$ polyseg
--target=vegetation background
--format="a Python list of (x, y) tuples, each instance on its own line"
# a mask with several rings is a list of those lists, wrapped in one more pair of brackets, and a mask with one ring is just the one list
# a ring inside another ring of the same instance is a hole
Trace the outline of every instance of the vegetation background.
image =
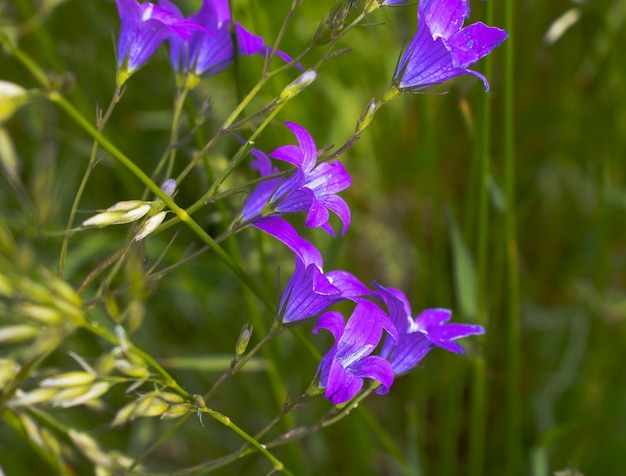
[[(467, 76), (416, 95), (402, 95), (379, 111), (368, 131), (343, 158), (354, 184), (344, 195), (353, 210), (353, 225), (344, 239), (332, 239), (316, 231), (303, 232), (323, 250), (326, 269), (348, 269), (362, 279), (404, 289), (416, 313), (425, 307), (450, 307), (459, 322), (479, 321), (487, 328), (486, 336), (469, 339), (465, 358), (435, 349), (416, 372), (397, 380), (388, 396), (372, 396), (346, 419), (307, 438), (274, 451), (294, 474), (548, 475), (560, 469), (592, 474), (626, 474), (626, 324), (626, 188), (626, 56), (626, 0), (489, 2), (472, 2), (471, 20), (508, 28), (512, 37), (474, 68), (486, 73), (492, 88), (486, 95), (477, 79)], [(250, 311), (242, 305), (242, 283), (215, 257), (208, 253), (158, 281), (145, 298), (147, 314), (133, 341), (164, 364), (191, 393), (203, 393), (220, 374)], [(41, 99), (25, 106), (6, 125), (22, 161), (21, 179), (26, 195), (20, 195), (0, 176), (0, 218), (18, 243), (11, 259), (24, 269), (56, 271), (63, 229), (90, 151), (91, 139), (55, 106)], [(324, 64), (317, 81), (287, 106), (256, 143), (266, 151), (293, 140), (282, 121), (300, 122), (312, 133), (319, 147), (346, 142), (368, 101), (386, 91), (402, 47), (416, 31), (416, 5), (379, 10), (339, 43), (351, 51)], [(114, 40), (120, 25), (114, 1), (0, 0), (0, 28), (25, 28), (19, 45), (47, 70), (70, 82), (67, 96), (85, 116), (95, 121), (95, 107), (107, 104), (114, 88)], [(174, 81), (164, 48), (131, 81), (104, 133), (145, 170), (150, 170), (169, 140)], [(279, 412), (287, 394), (298, 395), (309, 384), (318, 362), (288, 334), (271, 345), (283, 387), (277, 395), (263, 370), (241, 374), (209, 403), (252, 433)], [(106, 447), (135, 456), (172, 422), (145, 418), (117, 430), (107, 426), (126, 398), (121, 387), (105, 398), (105, 410), (90, 413), (81, 408), (57, 411), (66, 426), (90, 432)], [(205, 418), (203, 426), (194, 417), (155, 452), (146, 467), (163, 473), (231, 452), (242, 444), (235, 434)], [(242, 95), (255, 84), (264, 60), (248, 58), (203, 82), (191, 102), (210, 96), (214, 110), (204, 129), (209, 136)], [(95, 169), (82, 202), (80, 219), (117, 201), (140, 198), (144, 187), (113, 160), (104, 158)], [(288, 279), (291, 260), (287, 251), (251, 231), (232, 239), (246, 267), (267, 290)], [(64, 278), (74, 285), (125, 241), (127, 227), (84, 231), (72, 237)], [(234, 14), (246, 27), (272, 41), (292, 3), (287, 0), (232, 0)], [(8, 475), (48, 474), (49, 468), (19, 435), (0, 422), (0, 465)], [(303, 1), (280, 46), (292, 55), (303, 50), (334, 1)], [(104, 343), (81, 331), (51, 358), (50, 365), (72, 367), (69, 350), (92, 359), (104, 350)], [(223, 230), (242, 198), (234, 197), (222, 207), (207, 206), (195, 216), (213, 236)], [(1, 54), (0, 77), (34, 89), (38, 83), (11, 56)], [(188, 206), (207, 189), (210, 177), (198, 172), (183, 183), (176, 201)], [(217, 472), (221, 474), (267, 474), (268, 460), (255, 454)], [(165, 262), (174, 263), (199, 241), (182, 226)], [(225, 138), (209, 156), (210, 167), (218, 170), (239, 146), (235, 138)], [(171, 230), (149, 238), (139, 258), (154, 260), (175, 232)], [(312, 406), (293, 415), (292, 422), (315, 422), (330, 406), (319, 396)], [(275, 96), (294, 76), (291, 71), (269, 83), (249, 112)], [(546, 34), (567, 11), (574, 23), (556, 38)], [(186, 13), (196, 10), (199, 0), (177, 2)], [(323, 352), (330, 342), (317, 336), (314, 344)], [(76, 475), (90, 467), (84, 460)]]

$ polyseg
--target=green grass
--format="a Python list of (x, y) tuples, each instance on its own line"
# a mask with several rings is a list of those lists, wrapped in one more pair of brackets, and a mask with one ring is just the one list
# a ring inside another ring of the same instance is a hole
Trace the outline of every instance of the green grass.
[[(373, 280), (406, 291), (415, 314), (427, 307), (451, 307), (457, 322), (481, 322), (487, 335), (467, 340), (465, 357), (434, 350), (415, 372), (397, 380), (388, 396), (370, 396), (345, 419), (306, 438), (270, 451), (294, 474), (493, 475), (546, 475), (568, 468), (587, 474), (622, 474), (626, 469), (623, 457), (626, 383), (622, 368), (626, 357), (625, 254), (626, 61), (620, 48), (625, 42), (626, 1), (571, 3), (472, 2), (472, 19), (508, 29), (512, 37), (475, 68), (488, 76), (492, 90), (486, 94), (476, 79), (466, 76), (418, 95), (402, 95), (383, 107), (359, 142), (342, 159), (354, 182), (343, 195), (352, 208), (353, 224), (344, 239), (332, 239), (315, 229), (302, 232), (323, 251), (326, 269), (348, 269), (367, 283)], [(204, 394), (224, 371), (244, 323), (254, 321), (253, 346), (271, 326), (272, 312), (258, 295), (275, 304), (292, 268), (288, 251), (249, 229), (227, 240), (222, 247), (259, 287), (255, 296), (215, 253), (205, 253), (141, 289), (141, 269), (154, 263), (175, 235), (161, 266), (172, 265), (205, 243), (188, 227), (178, 224), (136, 246), (112, 281), (112, 289), (128, 281), (138, 286), (89, 311), (91, 317), (109, 327), (115, 307), (143, 313), (142, 325), (132, 335), (132, 343), (152, 356), (191, 394)], [(4, 172), (0, 177), (0, 267), (42, 283), (41, 269), (56, 273), (64, 230), (75, 193), (89, 159), (93, 139), (61, 109), (40, 97), (23, 107), (4, 125), (21, 160), (18, 186)], [(255, 142), (266, 151), (293, 140), (282, 121), (304, 124), (320, 147), (346, 142), (367, 102), (387, 90), (402, 44), (415, 32), (415, 6), (378, 11), (338, 43), (352, 51), (323, 64), (316, 82), (283, 108)], [(93, 125), (95, 105), (106, 106), (115, 88), (113, 33), (120, 28), (114, 2), (71, 2), (57, 5), (43, 23), (20, 37), (19, 45), (59, 86), (64, 96)], [(310, 324), (273, 340), (252, 370), (239, 374), (206, 403), (252, 435), (279, 412), (287, 396), (294, 398), (306, 389), (330, 340), (322, 335), (311, 339)], [(141, 169), (150, 173), (170, 138), (174, 84), (164, 49), (131, 79), (103, 134)], [(74, 447), (63, 427), (86, 431), (105, 448), (136, 457), (175, 423), (144, 418), (117, 429), (108, 427), (117, 410), (132, 399), (120, 384), (105, 396), (100, 410), (41, 408), (55, 418), (54, 423), (34, 409), (25, 414), (66, 447)], [(242, 438), (204, 414), (202, 426), (194, 414), (145, 461), (147, 472), (165, 473), (227, 454), (241, 447)], [(247, 58), (194, 89), (183, 114), (191, 121), (200, 102), (210, 97), (214, 106), (201, 131), (180, 149), (175, 170), (179, 173), (190, 150), (206, 142), (257, 81), (263, 60)], [(118, 201), (141, 198), (145, 186), (101, 148), (75, 221)], [(74, 287), (128, 239), (128, 225), (78, 232), (71, 237), (63, 278)], [(5, 410), (0, 421), (0, 467), (8, 475), (62, 472), (46, 462), (45, 451), (27, 442), (24, 421)], [(205, 192), (240, 146), (234, 137), (224, 137), (181, 186), (175, 202), (185, 209)], [(235, 14), (249, 29), (273, 39), (291, 1), (233, 0)], [(68, 351), (84, 356), (92, 365), (111, 345), (81, 329), (47, 357), (40, 368), (78, 369)], [(293, 54), (303, 50), (332, 3), (304, 1), (279, 47)], [(243, 199), (237, 196), (204, 207), (192, 217), (213, 238), (223, 232)], [(41, 2), (0, 0), (0, 29), (22, 24), (37, 10)], [(273, 437), (297, 424), (316, 423), (330, 406), (318, 395), (271, 432)], [(30, 89), (41, 86), (14, 56), (0, 55), (0, 78)], [(217, 474), (268, 474), (272, 465), (257, 453), (218, 470)], [(296, 76), (291, 70), (272, 79), (246, 109), (247, 115), (271, 100)], [(577, 8), (581, 18), (552, 45), (542, 40), (550, 25), (569, 8)], [(66, 472), (91, 470), (83, 456), (67, 460)], [(0, 343), (0, 359), (14, 357), (21, 348)], [(247, 173), (244, 166), (225, 183), (225, 188), (245, 181)], [(0, 307), (0, 327), (13, 320), (12, 308)], [(85, 301), (95, 298), (99, 279), (82, 296)], [(318, 47), (302, 63), (311, 66), (323, 50)], [(189, 13), (197, 2), (183, 2)], [(315, 353), (302, 340), (314, 341)]]

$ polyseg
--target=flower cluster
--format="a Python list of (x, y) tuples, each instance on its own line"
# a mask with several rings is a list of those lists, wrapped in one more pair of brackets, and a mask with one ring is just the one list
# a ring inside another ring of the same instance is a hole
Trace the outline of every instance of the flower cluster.
[[(323, 160), (311, 134), (301, 125), (286, 121), (298, 144), (281, 145), (269, 154), (255, 148), (250, 150), (254, 158), (251, 165), (263, 179), (248, 196), (237, 221), (239, 227), (250, 225), (276, 238), (294, 253), (295, 269), (280, 299), (277, 318), (282, 325), (294, 325), (308, 319), (318, 318), (313, 333), (325, 328), (336, 342), (319, 363), (316, 382), (334, 404), (346, 403), (360, 392), (366, 379), (375, 380), (377, 394), (387, 393), (395, 377), (413, 370), (431, 348), (440, 347), (455, 353), (462, 353), (458, 338), (485, 333), (481, 325), (449, 324), (451, 311), (444, 309), (428, 309), (413, 317), (409, 302), (404, 292), (375, 283), (371, 289), (349, 272), (342, 270), (325, 271), (321, 253), (314, 245), (300, 236), (283, 215), (306, 213), (305, 225), (335, 235), (331, 222), (331, 212), (340, 220), (342, 237), (351, 224), (350, 207), (338, 194), (351, 186), (352, 179), (340, 161)], [(203, 0), (199, 10), (186, 19), (170, 0), (139, 4), (136, 0), (116, 0), (122, 21), (118, 50), (118, 64), (128, 75), (143, 64), (163, 41), (169, 40), (171, 61), (176, 72), (191, 77), (214, 74), (233, 62), (235, 55), (275, 55), (287, 62), (293, 61), (285, 52), (272, 50), (263, 40), (232, 20), (228, 0)], [(420, 0), (418, 8), (418, 30), (399, 62), (389, 91), (380, 102), (371, 102), (356, 131), (362, 132), (379, 106), (400, 92), (417, 91), (464, 74), (470, 74), (480, 78), (488, 90), (487, 78), (468, 67), (488, 54), (507, 37), (506, 31), (478, 22), (463, 28), (464, 20), (469, 17), (469, 0)], [(126, 223), (137, 219), (152, 210), (150, 202), (123, 202), (86, 221), (84, 226), (102, 226), (102, 222)], [(368, 0), (363, 11), (369, 13), (380, 7), (397, 6), (405, 0)], [(349, 319), (330, 307), (345, 300), (352, 302), (353, 309)], [(296, 81), (297, 89), (314, 81), (317, 73), (311, 70)], [(289, 170), (281, 171), (271, 160), (290, 164)], [(151, 228), (138, 234), (140, 240), (155, 228)]]
[[(346, 202), (335, 194), (350, 186), (350, 178), (340, 162), (317, 164), (318, 151), (310, 134), (301, 125), (286, 123), (296, 136), (299, 145), (283, 145), (268, 155), (257, 149), (251, 150), (255, 158), (252, 166), (264, 176), (278, 174), (278, 168), (272, 165), (269, 157), (292, 163), (296, 167), (291, 176), (271, 178), (259, 184), (245, 202), (241, 215), (242, 219), (284, 243), (295, 254), (295, 270), (284, 291), (280, 302), (278, 315), (284, 325), (289, 325), (319, 316), (314, 332), (325, 329), (331, 333), (336, 342), (320, 363), (318, 368), (319, 386), (324, 389), (326, 397), (335, 404), (343, 403), (354, 397), (362, 388), (366, 377), (378, 382), (377, 394), (387, 393), (395, 376), (411, 371), (432, 347), (438, 346), (456, 353), (461, 353), (462, 349), (454, 340), (471, 335), (484, 333), (482, 326), (461, 324), (445, 324), (451, 317), (451, 312), (445, 309), (428, 309), (413, 319), (409, 301), (401, 291), (376, 284), (370, 289), (351, 273), (343, 270), (324, 272), (322, 255), (313, 244), (298, 235), (294, 227), (280, 215), (286, 213), (307, 212), (306, 225), (330, 231), (328, 208), (334, 211), (343, 223), (343, 235), (350, 224), (350, 212)], [(354, 301), (355, 307), (347, 323), (340, 312), (327, 310), (333, 305), (344, 300)]]
[[(185, 19), (178, 8), (168, 0), (159, 0), (159, 6), (149, 2), (140, 4), (137, 0), (116, 0), (121, 20), (121, 28), (118, 41), (118, 63), (123, 71), (123, 79), (127, 78), (150, 58), (162, 42), (169, 40), (171, 61), (176, 72), (185, 74), (210, 75), (217, 73), (234, 61), (236, 50), (239, 55), (259, 55), (264, 56), (274, 53), (288, 63), (292, 59), (284, 52), (270, 48), (261, 37), (250, 32), (238, 22), (233, 23), (228, 0), (203, 0), (199, 11)], [(230, 34), (234, 28), (234, 35)]]

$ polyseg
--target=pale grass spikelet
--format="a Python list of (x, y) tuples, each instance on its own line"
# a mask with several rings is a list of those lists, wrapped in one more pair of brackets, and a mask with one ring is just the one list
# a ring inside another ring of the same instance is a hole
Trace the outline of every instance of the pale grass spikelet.
[(97, 214), (82, 222), (82, 226), (87, 227), (103, 227), (111, 225), (124, 224), (130, 223), (138, 220), (144, 217), (152, 209), (152, 203), (148, 201), (132, 200), (115, 203), (105, 211)]
[(0, 358), (0, 388), (4, 388), (6, 384), (10, 381), (16, 376), (20, 369), (19, 364), (15, 361), (10, 359)]
[(0, 80), (0, 124), (1, 124), (10, 118), (27, 100), (29, 95), (28, 91), (17, 84), (8, 81)]
[(16, 391), (15, 396), (10, 401), (11, 405), (15, 407), (24, 406), (28, 406), (45, 403), (51, 403), (53, 398), (57, 393), (57, 389), (47, 388), (38, 388), (28, 392)]
[(163, 221), (167, 213), (166, 211), (161, 211), (146, 219), (134, 237), (134, 241), (139, 241), (143, 239), (156, 230), (156, 229)]
[(159, 417), (163, 419), (179, 418), (193, 410), (192, 405), (181, 396), (171, 392), (164, 392), (154, 391), (140, 396), (134, 401), (129, 403), (120, 409), (117, 413), (111, 424), (113, 427), (122, 425), (135, 419), (141, 417)]
[(8, 326), (0, 328), (0, 344), (14, 344), (30, 340), (39, 335), (40, 328), (35, 326), (25, 324), (23, 325), (18, 325)]
[(40, 382), (40, 387), (46, 387), (59, 388), (72, 387), (82, 385), (86, 385), (94, 381), (96, 377), (93, 373), (81, 371), (72, 371), (64, 373), (45, 379)]
[(91, 385), (87, 385), (75, 387), (70, 387), (60, 391), (52, 398), (52, 404), (57, 407), (66, 408), (77, 406), (98, 398), (108, 391), (112, 385), (108, 382), (101, 381)]

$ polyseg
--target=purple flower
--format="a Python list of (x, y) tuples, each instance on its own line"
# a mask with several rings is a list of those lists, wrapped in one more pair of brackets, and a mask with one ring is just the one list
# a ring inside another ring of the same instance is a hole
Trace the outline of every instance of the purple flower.
[[(314, 228), (320, 227), (334, 237), (334, 232), (329, 223), (330, 210), (340, 218), (343, 224), (341, 236), (345, 234), (351, 219), (350, 209), (344, 200), (336, 194), (351, 185), (351, 179), (341, 162), (328, 163), (324, 162), (317, 165), (317, 148), (311, 135), (304, 127), (288, 122), (286, 124), (296, 136), (299, 145), (287, 145), (279, 147), (270, 154), (272, 158), (288, 162), (296, 166), (296, 171), (290, 178), (271, 180), (260, 185), (250, 196), (244, 205), (242, 215), (243, 220), (252, 220), (261, 215), (264, 208), (269, 205), (277, 213), (294, 213), (308, 211), (305, 225)], [(264, 175), (277, 172), (271, 166), (268, 158), (260, 151), (253, 152), (256, 159), (254, 166)]]
[(121, 22), (121, 27), (117, 46), (118, 64), (122, 66), (126, 65), (127, 73), (131, 73), (144, 64), (151, 56), (162, 42), (168, 38), (173, 37), (177, 38), (181, 41), (191, 38), (192, 32), (204, 30), (201, 26), (173, 15), (168, 11), (151, 3), (140, 4), (135, 0), (116, 0)]
[(489, 85), (486, 78), (481, 74), (467, 68), (472, 64), (487, 55), (507, 38), (507, 32), (498, 28), (487, 26), (480, 22), (462, 28), (464, 19), (469, 17), (469, 0), (420, 0), (418, 8), (418, 27), (417, 32), (397, 67), (394, 80), (400, 90), (416, 91), (464, 74), (471, 74), (481, 79), (488, 91)]
[(398, 332), (397, 338), (393, 337), (386, 338), (380, 353), (381, 357), (388, 359), (396, 375), (405, 373), (413, 369), (417, 364), (433, 347), (438, 346), (455, 353), (462, 353), (463, 349), (455, 340), (472, 335), (484, 334), (484, 328), (478, 325), (458, 324), (445, 324), (450, 320), (452, 315), (451, 311), (444, 309), (430, 309), (423, 311), (413, 320), (410, 304), (404, 293), (396, 289), (384, 287), (374, 283), (378, 290), (378, 294), (386, 304), (389, 311), (389, 315)]
[(397, 339), (397, 332), (389, 317), (376, 305), (368, 301), (363, 300), (358, 302), (351, 316), (345, 326), (343, 316), (335, 311), (324, 313), (319, 319), (313, 332), (317, 333), (320, 328), (330, 331), (337, 342), (324, 357), (318, 367), (320, 387), (326, 388), (325, 397), (335, 404), (347, 402), (361, 390), (364, 378), (376, 380), (382, 385), (375, 391), (380, 394), (386, 394), (394, 379), (394, 370), (387, 360), (379, 356), (371, 355), (381, 340), (383, 333), (383, 329), (391, 336)]
[[(192, 72), (198, 75), (211, 75), (217, 73), (231, 63), (235, 57), (235, 46), (231, 31), (232, 22), (228, 0), (203, 0), (200, 9), (188, 19), (205, 27), (212, 33), (197, 31), (189, 41), (174, 37), (170, 38), (171, 58), (174, 67), (177, 71)], [(262, 38), (248, 31), (239, 23), (235, 21), (234, 30), (235, 41), (239, 55), (252, 55), (257, 54), (264, 56), (272, 52), (272, 48), (266, 45)], [(180, 10), (168, 0), (159, 0), (160, 4), (177, 17), (182, 18)], [(291, 58), (284, 52), (277, 50), (276, 55), (287, 62), (292, 62)]]
[(255, 227), (271, 235), (289, 247), (296, 254), (295, 265), (295, 270), (284, 291), (279, 307), (279, 313), (284, 324), (288, 324), (303, 320), (318, 315), (332, 305), (342, 300), (349, 299), (353, 300), (359, 297), (370, 293), (369, 289), (350, 273), (341, 270), (337, 270), (324, 273), (322, 256), (312, 244), (299, 236), (293, 226), (280, 217), (276, 216), (262, 218), (253, 223)]

